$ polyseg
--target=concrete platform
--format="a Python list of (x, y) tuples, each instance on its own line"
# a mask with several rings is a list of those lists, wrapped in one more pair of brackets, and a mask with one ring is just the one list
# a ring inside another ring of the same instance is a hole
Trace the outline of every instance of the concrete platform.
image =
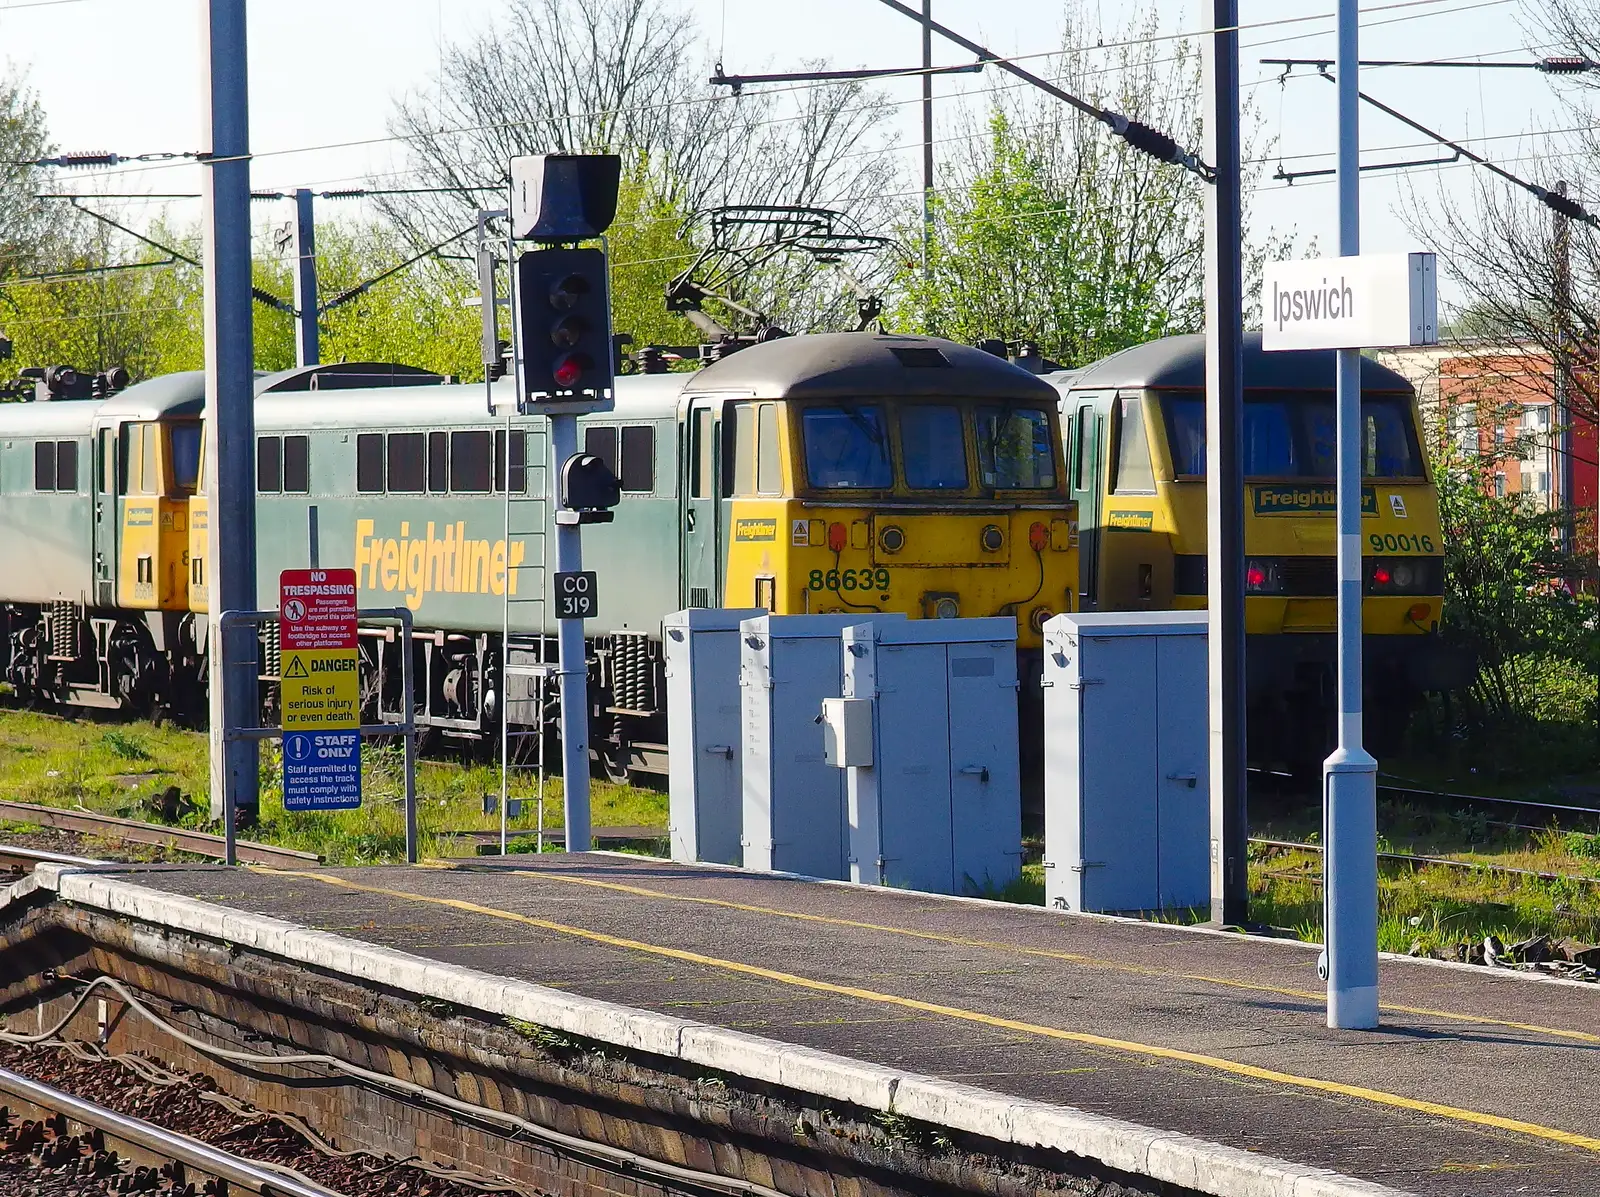
[[(887, 1075), (930, 1076), (1014, 1099), (1005, 1129), (1013, 1133), (1044, 1102), (1250, 1152), (1404, 1191), (1439, 1196), (1600, 1193), (1600, 988), (1419, 961), (1387, 958), (1382, 969), (1383, 1029), (1365, 1033), (1327, 1031), (1311, 945), (601, 854), (527, 856), (430, 868), (315, 869), (167, 867), (119, 872), (124, 912), (161, 922), (161, 893), (202, 900), (431, 960), (871, 1063), (850, 1081), (869, 1091)], [(957, 1085), (919, 1093), (911, 1083), (886, 1090), (897, 1112), (934, 1122)], [(1323, 1176), (1302, 1182), (1231, 1182), (1203, 1192), (1354, 1194)], [(1146, 1164), (1162, 1138), (1132, 1145), (1108, 1132), (1107, 1151)], [(819, 1084), (845, 1084), (843, 1061), (817, 1064)], [(60, 873), (83, 901), (103, 879)], [(741, 1070), (740, 1038), (721, 1039), (729, 1071)], [(233, 920), (229, 936), (249, 934), (247, 921)]]

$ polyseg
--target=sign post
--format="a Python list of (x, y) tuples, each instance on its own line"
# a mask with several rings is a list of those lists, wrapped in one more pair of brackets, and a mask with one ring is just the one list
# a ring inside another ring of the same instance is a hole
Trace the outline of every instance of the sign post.
[(355, 570), (348, 569), (284, 570), (280, 576), (280, 683), (283, 741), (283, 802), (286, 810), (334, 810), (359, 808), (361, 801), (361, 737)]
[(1339, 1029), (1369, 1029), (1378, 1026), (1376, 761), (1363, 747), (1363, 677), (1362, 458), (1361, 349), (1428, 344), (1438, 341), (1434, 254), (1421, 253), (1357, 256), (1355, 105), (1355, 9), (1353, 0), (1341, 0), (1339, 11), (1340, 87), (1349, 86), (1348, 105), (1342, 95), (1339, 168), (1341, 195), (1341, 258), (1267, 264), (1263, 279), (1263, 349), (1270, 350), (1336, 349), (1338, 656), (1338, 746), (1324, 763), (1324, 952), (1320, 968), (1327, 985), (1327, 1024)]

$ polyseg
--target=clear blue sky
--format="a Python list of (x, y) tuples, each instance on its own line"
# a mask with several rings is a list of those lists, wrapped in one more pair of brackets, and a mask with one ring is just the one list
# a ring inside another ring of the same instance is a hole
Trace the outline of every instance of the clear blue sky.
[[(460, 38), (492, 20), (503, 0), (257, 0), (250, 8), (253, 182), (260, 189), (353, 184), (403, 165), (398, 147), (383, 139), (395, 97), (425, 85), (438, 66), (440, 39)], [(137, 152), (195, 149), (199, 140), (199, 0), (0, 0), (0, 56), (25, 69), (46, 106), (56, 140), (65, 148)], [(794, 68), (804, 58), (828, 58), (836, 65), (910, 66), (920, 54), (917, 26), (875, 0), (685, 0), (701, 25), (711, 56), (720, 53), (729, 71)], [(1474, 146), (1514, 169), (1535, 169), (1525, 159), (1544, 139), (1514, 135), (1565, 124), (1550, 78), (1534, 72), (1412, 70), (1366, 71), (1362, 87), (1450, 135), (1497, 138)], [(1294, 20), (1331, 12), (1334, 0), (1242, 0), (1243, 77), (1283, 155), (1327, 154), (1333, 146), (1334, 88), (1309, 77), (1279, 89), (1275, 69), (1257, 65), (1258, 56), (1332, 56), (1332, 19)], [(1362, 54), (1372, 57), (1472, 56), (1523, 57), (1531, 38), (1519, 0), (1366, 0)], [(1063, 7), (1055, 0), (935, 0), (935, 17), (1008, 55), (1058, 49)], [(1374, 251), (1416, 248), (1392, 212), (1408, 185), (1426, 196), (1444, 186), (1464, 195), (1474, 171), (1458, 168), (1367, 176), (1363, 183), (1364, 248)], [(1307, 182), (1290, 189), (1268, 180), (1255, 201), (1256, 232), (1294, 227), (1333, 252), (1333, 187)], [(85, 190), (192, 191), (199, 185), (194, 167), (67, 175), (61, 181)], [(1379, 114), (1365, 110), (1361, 137), (1370, 161), (1420, 138)], [(960, 103), (983, 104), (983, 90), (1004, 80), (993, 69), (982, 76), (942, 77), (938, 85), (944, 114)], [(1204, 29), (1210, 5), (1196, 0), (1157, 0), (1166, 27), (1173, 32)], [(898, 109), (908, 179), (917, 168), (918, 111), (909, 103)], [(1129, 8), (1127, 0), (1084, 0), (1083, 10), (1114, 29)], [(1285, 159), (1292, 168), (1331, 166), (1331, 157)], [(893, 98), (911, 100), (916, 83), (891, 83)], [(964, 61), (963, 52), (935, 43), (941, 62)], [(1410, 148), (1388, 153), (1391, 158), (1429, 157), (1432, 151)]]

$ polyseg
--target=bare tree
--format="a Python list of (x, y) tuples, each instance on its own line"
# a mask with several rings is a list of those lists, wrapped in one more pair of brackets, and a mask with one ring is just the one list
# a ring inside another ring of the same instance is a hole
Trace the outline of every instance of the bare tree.
[[(406, 144), (412, 176), (420, 186), (443, 189), (437, 194), (385, 198), (386, 211), (418, 244), (431, 244), (462, 228), (504, 182), (507, 162), (516, 154), (613, 151), (624, 155), (646, 213), (619, 213), (619, 219), (683, 220), (722, 204), (822, 204), (842, 208), (860, 223), (879, 227), (888, 221), (883, 197), (892, 191), (893, 164), (883, 153), (887, 115), (880, 101), (857, 83), (738, 97), (712, 91), (704, 49), (691, 19), (668, 0), (512, 0), (503, 20), (445, 50), (442, 77), (398, 105), (391, 128)], [(814, 274), (811, 264), (797, 263), (791, 270), (743, 280), (747, 300), (806, 326), (829, 307), (814, 288), (795, 283)], [(684, 266), (693, 258), (693, 246), (684, 246)]]

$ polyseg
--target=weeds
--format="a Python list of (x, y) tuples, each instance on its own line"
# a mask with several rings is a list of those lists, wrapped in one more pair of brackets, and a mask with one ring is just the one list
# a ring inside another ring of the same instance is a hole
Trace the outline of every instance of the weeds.
[(114, 729), (106, 732), (102, 738), (102, 744), (114, 755), (124, 760), (141, 761), (148, 761), (152, 759), (150, 752), (133, 736), (123, 731)]

